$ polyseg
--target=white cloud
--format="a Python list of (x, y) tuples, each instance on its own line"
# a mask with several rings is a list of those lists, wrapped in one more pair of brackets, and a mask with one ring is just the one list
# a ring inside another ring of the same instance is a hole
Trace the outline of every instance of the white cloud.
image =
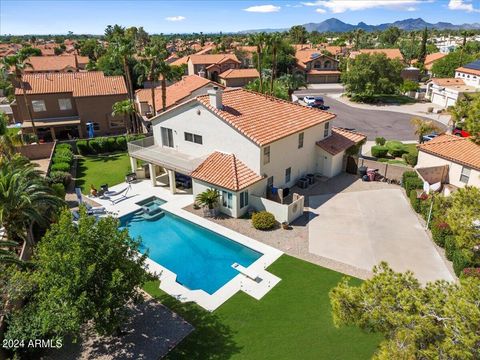
[(175, 22), (182, 21), (186, 19), (186, 17), (182, 16), (173, 16), (169, 17), (166, 17), (165, 20)]
[(468, 0), (450, 0), (448, 6), (449, 9), (454, 10), (463, 10), (469, 12), (480, 12), (480, 8), (478, 9), (474, 8), (472, 3)]
[(408, 7), (406, 10), (410, 12), (418, 11), (417, 10), (417, 8), (413, 7)]
[(265, 13), (278, 12), (281, 8), (282, 7), (271, 5), (260, 5), (256, 6), (253, 6), (243, 9), (245, 11), (250, 12)]
[(360, 1), (356, 0), (318, 0), (320, 1), (308, 2), (302, 2), (303, 5), (325, 8), (334, 13), (342, 13), (349, 10), (352, 11), (364, 10), (374, 8), (385, 8), (399, 10), (415, 11), (413, 5), (416, 5), (427, 2), (431, 2), (434, 0), (364, 0)]
[(315, 11), (318, 13), (322, 13), (320, 14), (326, 13), (326, 10), (321, 8), (317, 8)]

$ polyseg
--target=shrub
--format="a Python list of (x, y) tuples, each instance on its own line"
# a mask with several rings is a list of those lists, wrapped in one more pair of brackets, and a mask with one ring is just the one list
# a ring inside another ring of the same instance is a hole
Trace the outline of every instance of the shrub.
[(386, 156), (388, 152), (388, 148), (387, 148), (384, 146), (378, 145), (374, 145), (376, 146), (372, 146), (371, 151), (372, 156), (379, 158), (382, 158)]
[(394, 157), (401, 157), (404, 153), (408, 152), (405, 149), (404, 144), (399, 141), (387, 141), (385, 145), (388, 149), (388, 153)]
[(464, 268), (462, 273), (462, 277), (474, 277), (480, 279), (480, 268), (468, 267), (470, 268)]
[(89, 153), (94, 154), (99, 154), (101, 151), (100, 144), (98, 138), (96, 139), (92, 139), (88, 141), (88, 143)]
[(420, 189), (424, 188), (423, 187), (423, 181), (418, 177), (407, 177), (404, 184), (405, 191), (406, 189), (407, 194), (410, 194), (411, 190)]
[(68, 163), (71, 167), (73, 160), (73, 158), (66, 156), (65, 156), (62, 154), (58, 155), (55, 155), (52, 159), (53, 164), (64, 163)]
[(62, 183), (66, 188), (70, 183), (72, 178), (70, 173), (61, 171), (53, 171), (49, 173), (48, 179), (49, 183), (51, 184), (58, 183)]
[(60, 143), (62, 144), (57, 144), (56, 146), (56, 150), (65, 149), (67, 149), (73, 152), (73, 149), (71, 144), (67, 143)]
[(453, 235), (447, 235), (445, 238), (445, 255), (448, 260), (452, 261), (453, 259), (453, 255), (455, 251), (456, 247), (455, 240), (455, 236)]
[(385, 145), (386, 139), (383, 137), (376, 137), (375, 140), (376, 145), (380, 145), (381, 146)]
[(431, 229), (432, 237), (435, 243), (441, 247), (445, 247), (446, 236), (451, 234), (451, 232), (447, 223), (443, 221), (439, 221), (437, 220), (432, 223)]
[(98, 146), (99, 148), (98, 153), (105, 153), (109, 151), (108, 146), (108, 138), (106, 137), (100, 137), (95, 140), (98, 142)]
[(262, 230), (269, 230), (273, 228), (275, 226), (276, 222), (274, 215), (272, 213), (265, 211), (259, 211), (261, 212), (254, 213), (252, 216), (252, 224), (255, 229)]
[(412, 208), (417, 212), (419, 212), (419, 204), (420, 200), (417, 198), (417, 194), (416, 190), (411, 190), (409, 194), (409, 198)]
[(88, 141), (86, 140), (78, 140), (76, 143), (77, 148), (80, 154), (83, 155), (87, 155), (89, 152), (89, 148)]
[(108, 139), (107, 137), (106, 146), (108, 152), (114, 152), (116, 149), (116, 139), (113, 137), (109, 137)]
[(115, 139), (116, 141), (116, 150), (120, 151), (124, 151), (127, 150), (127, 142), (125, 137), (123, 136), (119, 136)]
[(67, 162), (59, 162), (57, 163), (53, 163), (51, 166), (51, 171), (58, 171), (69, 172), (71, 167), (71, 165)]
[(53, 183), (51, 186), (53, 190), (58, 197), (62, 199), (64, 199), (66, 194), (65, 187), (63, 183)]
[(64, 148), (60, 148), (55, 150), (54, 155), (59, 155), (71, 157), (73, 161), (73, 159), (74, 155), (71, 149)]
[(418, 175), (416, 171), (407, 171), (402, 174), (402, 184), (403, 188), (406, 181), (407, 178), (413, 177), (418, 178)]
[(419, 156), (411, 153), (404, 153), (402, 156), (402, 157), (408, 165), (415, 166), (417, 163), (418, 157)]
[(453, 267), (456, 275), (458, 276), (462, 273), (463, 269), (472, 265), (471, 263), (471, 259), (470, 257), (465, 250), (459, 250), (461, 249), (454, 251), (453, 256)]

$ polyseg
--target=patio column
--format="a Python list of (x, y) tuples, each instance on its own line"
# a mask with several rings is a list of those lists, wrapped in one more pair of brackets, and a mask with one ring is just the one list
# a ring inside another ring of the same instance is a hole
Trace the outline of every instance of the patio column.
[(54, 141), (56, 140), (55, 131), (54, 127), (50, 127), (51, 137), (52, 135), (52, 140)]
[(84, 137), (83, 132), (82, 125), (78, 125), (77, 127), (80, 139), (81, 138), (82, 138)]
[(176, 184), (175, 175), (175, 171), (168, 169), (167, 169), (169, 181), (170, 190), (172, 194), (175, 194), (176, 192)]
[(150, 178), (152, 183), (152, 186), (156, 187), (155, 186), (157, 185), (156, 176), (156, 168), (154, 164), (150, 163), (149, 162), (149, 166)]
[(137, 167), (137, 159), (132, 157), (130, 157), (131, 172), (134, 173), (136, 171)]

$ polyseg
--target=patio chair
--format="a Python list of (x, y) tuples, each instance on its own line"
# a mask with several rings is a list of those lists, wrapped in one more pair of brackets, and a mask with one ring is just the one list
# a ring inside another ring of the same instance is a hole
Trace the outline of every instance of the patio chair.
[[(113, 205), (127, 198), (127, 194), (131, 188), (131, 184), (128, 184), (128, 186), (118, 191), (109, 191), (103, 194), (103, 198), (106, 199), (110, 200), (111, 204)], [(112, 199), (112, 197), (116, 197), (119, 196), (118, 198)]]
[(77, 201), (79, 205), (83, 205), (87, 208), (87, 212), (92, 214), (96, 213), (100, 214), (101, 213), (105, 213), (106, 211), (105, 207), (101, 206), (97, 206), (95, 207), (90, 204), (83, 201), (83, 196), (80, 188), (76, 187), (75, 192), (77, 197)]

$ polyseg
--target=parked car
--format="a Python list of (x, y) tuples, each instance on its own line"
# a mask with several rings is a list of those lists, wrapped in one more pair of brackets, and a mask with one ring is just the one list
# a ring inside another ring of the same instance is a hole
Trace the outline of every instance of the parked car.
[(429, 141), (438, 136), (439, 135), (435, 133), (431, 133), (433, 134), (424, 135), (422, 138), (424, 142), (425, 142)]
[(453, 135), (463, 137), (469, 137), (470, 135), (470, 133), (466, 131), (459, 127), (456, 127), (452, 132)]
[(319, 105), (317, 104), (314, 104), (310, 105), (310, 107), (317, 108), (321, 110), (327, 110), (331, 107), (329, 106), (327, 106), (323, 104)]
[(305, 105), (310, 105), (314, 103), (315, 103), (315, 97), (313, 96), (305, 96), (303, 99), (303, 101), (307, 104)]

